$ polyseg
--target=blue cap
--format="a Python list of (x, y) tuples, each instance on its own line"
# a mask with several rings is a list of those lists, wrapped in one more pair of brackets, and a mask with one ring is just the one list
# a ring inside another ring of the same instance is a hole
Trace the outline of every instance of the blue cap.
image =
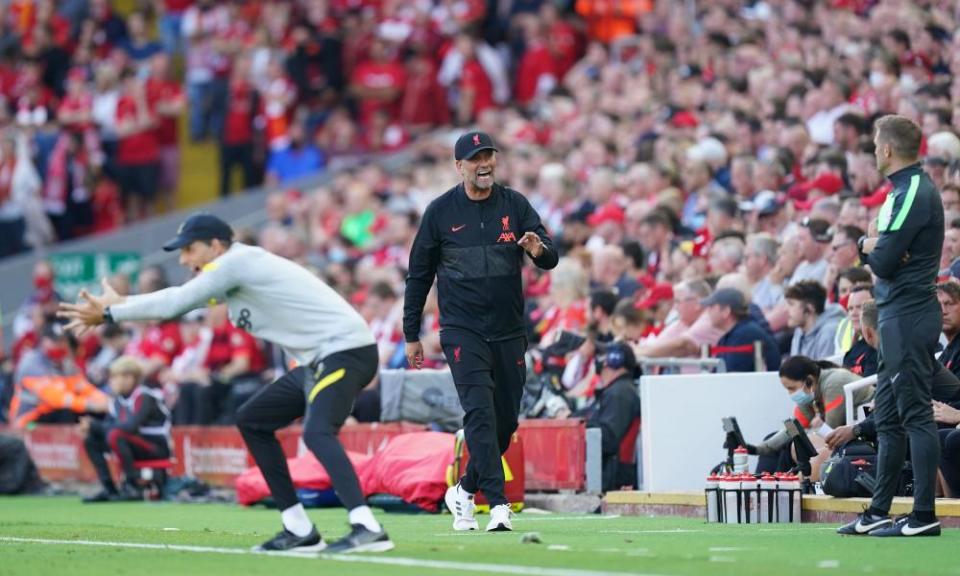
[(233, 237), (233, 231), (227, 223), (218, 217), (208, 213), (193, 213), (180, 225), (176, 236), (163, 245), (163, 251), (173, 251), (184, 247), (195, 241), (217, 239), (227, 241), (231, 241)]

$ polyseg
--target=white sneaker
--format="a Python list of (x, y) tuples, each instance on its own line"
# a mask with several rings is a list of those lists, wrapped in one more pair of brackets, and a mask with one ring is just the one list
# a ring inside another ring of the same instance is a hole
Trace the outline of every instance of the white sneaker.
[(486, 532), (503, 531), (512, 531), (512, 525), (511, 520), (512, 512), (509, 504), (503, 504), (491, 508), (490, 513), (491, 518), (486, 528)]
[(459, 484), (449, 487), (445, 494), (445, 502), (447, 506), (454, 518), (453, 525), (454, 531), (465, 531), (478, 530), (479, 526), (474, 514), (475, 507), (474, 496), (461, 489)]

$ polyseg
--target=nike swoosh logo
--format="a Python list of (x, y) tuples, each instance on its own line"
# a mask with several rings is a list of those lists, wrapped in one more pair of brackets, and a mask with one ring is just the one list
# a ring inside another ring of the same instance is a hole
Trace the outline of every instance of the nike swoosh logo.
[(457, 226), (453, 226), (451, 229), (451, 231), (455, 233), (463, 229), (466, 225), (467, 224), (462, 224), (464, 225)]
[(901, 373), (899, 372), (898, 372), (891, 378), (891, 382), (892, 384), (896, 382), (899, 377)]
[(924, 532), (938, 525), (940, 523), (933, 523), (916, 528), (912, 528), (908, 525), (904, 525), (900, 532), (905, 536), (915, 536)]
[(872, 524), (866, 525), (859, 523), (855, 526), (855, 531), (861, 534), (866, 534), (873, 530), (874, 530), (887, 523), (888, 522), (880, 522)]

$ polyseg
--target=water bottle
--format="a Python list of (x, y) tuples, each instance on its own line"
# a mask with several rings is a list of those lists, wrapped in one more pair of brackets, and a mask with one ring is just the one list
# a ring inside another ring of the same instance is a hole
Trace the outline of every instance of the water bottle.
[(778, 502), (779, 512), (779, 521), (782, 523), (799, 523), (801, 514), (801, 504), (800, 497), (801, 485), (799, 477), (795, 475), (785, 474), (779, 480)]
[(751, 474), (745, 473), (740, 475), (741, 487), (741, 497), (743, 511), (741, 523), (758, 523), (759, 503), (759, 487), (757, 479)]
[(705, 490), (706, 502), (706, 515), (708, 523), (722, 522), (720, 492), (719, 487), (720, 477), (716, 475), (709, 475), (706, 480)]
[(767, 474), (759, 480), (759, 519), (760, 523), (773, 523), (777, 522), (776, 513), (776, 499), (777, 481), (775, 477)]
[(749, 465), (748, 464), (748, 452), (746, 448), (741, 446), (734, 450), (733, 463), (733, 474), (742, 474), (748, 472)]
[(740, 510), (741, 490), (739, 477), (734, 475), (725, 475), (720, 482), (720, 488), (723, 499), (723, 509), (722, 513), (725, 524), (736, 524), (740, 523)]
[(777, 523), (788, 523), (792, 520), (790, 518), (791, 506), (791, 495), (786, 482), (787, 474), (778, 472), (775, 476), (777, 483), (776, 493)]
[(794, 475), (790, 477), (791, 500), (791, 523), (801, 523), (802, 519), (802, 488), (801, 477)]

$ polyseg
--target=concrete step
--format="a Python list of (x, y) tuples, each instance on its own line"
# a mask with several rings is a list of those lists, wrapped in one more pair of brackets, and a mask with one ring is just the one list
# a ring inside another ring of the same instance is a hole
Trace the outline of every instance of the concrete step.
[[(615, 514), (641, 516), (675, 516), (695, 518), (705, 518), (705, 494), (701, 492), (654, 493), (637, 491), (616, 491), (607, 493), (603, 499), (602, 510), (604, 514)], [(835, 498), (830, 496), (804, 495), (802, 506), (802, 522), (829, 523), (840, 523), (849, 521), (869, 506), (869, 498)], [(936, 513), (945, 527), (960, 527), (960, 499), (938, 499), (936, 503)], [(912, 508), (912, 499), (899, 497), (895, 498), (890, 514), (895, 515), (908, 514)]]

